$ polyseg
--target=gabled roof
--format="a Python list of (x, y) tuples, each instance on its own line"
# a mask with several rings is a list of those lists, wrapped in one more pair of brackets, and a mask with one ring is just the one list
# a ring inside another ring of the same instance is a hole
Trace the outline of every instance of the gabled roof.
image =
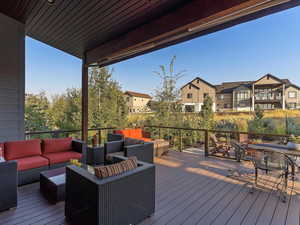
[(271, 74), (267, 74), (263, 76), (259, 79), (255, 81), (253, 81), (254, 84), (260, 81), (266, 77), (271, 78), (283, 84), (283, 83), (288, 81), (289, 83), (289, 80), (287, 79), (280, 79), (277, 77)]
[(152, 97), (150, 95), (142, 93), (135, 92), (129, 91), (127, 91), (123, 94), (135, 97), (145, 98), (152, 99)]
[(195, 85), (191, 82), (188, 83), (181, 87), (181, 89), (182, 89), (187, 86), (190, 86), (197, 89), (201, 89)]
[(199, 77), (194, 78), (193, 80), (181, 87), (182, 90), (185, 86), (190, 85), (198, 89), (201, 89), (192, 83), (196, 80), (198, 80), (213, 88), (216, 88), (216, 86), (211, 84), (211, 83), (208, 82), (204, 80)]

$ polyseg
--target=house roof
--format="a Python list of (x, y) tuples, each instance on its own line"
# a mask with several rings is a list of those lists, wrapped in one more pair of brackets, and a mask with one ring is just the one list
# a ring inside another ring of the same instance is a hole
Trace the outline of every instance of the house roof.
[(182, 89), (188, 85), (190, 85), (195, 88), (197, 89), (201, 89), (192, 83), (196, 80), (199, 80), (209, 86), (213, 88), (216, 88), (216, 86), (211, 84), (211, 83), (208, 82), (204, 80), (199, 77), (198, 77), (194, 78), (194, 79), (183, 86), (180, 88)]
[(188, 83), (181, 87), (181, 89), (182, 89), (187, 86), (190, 86), (197, 89), (201, 89), (200, 88), (193, 84), (192, 81)]
[(135, 92), (129, 91), (127, 91), (123, 94), (135, 97), (145, 98), (152, 99), (152, 97), (150, 95), (142, 93)]

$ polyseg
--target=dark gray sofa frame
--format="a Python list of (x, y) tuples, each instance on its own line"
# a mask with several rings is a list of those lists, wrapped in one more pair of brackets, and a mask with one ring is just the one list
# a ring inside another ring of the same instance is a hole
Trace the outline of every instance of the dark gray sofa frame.
[(17, 165), (16, 161), (8, 161), (6, 162), (1, 162), (0, 165), (0, 179), (1, 183), (0, 188), (0, 211), (6, 210), (11, 208), (15, 208), (17, 205)]
[(136, 156), (139, 161), (141, 161), (149, 163), (153, 163), (154, 159), (154, 144), (151, 142), (142, 142), (141, 144), (137, 144), (131, 145), (126, 146), (124, 140), (120, 140), (122, 141), (113, 141), (105, 143), (104, 149), (105, 159), (108, 154), (113, 153), (119, 152), (123, 152), (125, 157)]
[[(86, 224), (93, 225), (134, 225), (139, 223), (154, 213), (155, 209), (155, 165), (138, 161), (138, 168), (119, 175), (103, 179), (99, 179), (95, 176), (91, 174), (84, 169), (74, 166), (70, 166), (66, 167), (66, 186), (65, 215), (67, 220), (76, 225)], [(116, 156), (112, 158), (117, 162), (127, 158)]]
[[(39, 181), (40, 175), (41, 172), (46, 170), (53, 169), (66, 166), (70, 164), (69, 162), (63, 162), (65, 163), (60, 163), (47, 166), (40, 167), (22, 171), (18, 171), (18, 184), (19, 186)], [(86, 144), (83, 142), (79, 140), (73, 140), (72, 143), (72, 150), (79, 153), (82, 153), (82, 161), (85, 162), (86, 162)]]

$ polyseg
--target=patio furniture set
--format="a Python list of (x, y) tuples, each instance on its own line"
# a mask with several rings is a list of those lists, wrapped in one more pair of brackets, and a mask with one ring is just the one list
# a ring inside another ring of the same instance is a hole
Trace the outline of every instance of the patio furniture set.
[[(109, 141), (103, 146), (91, 147), (82, 142), (68, 138), (17, 141), (0, 144), (0, 151), (6, 161), (0, 163), (0, 179), (5, 182), (0, 187), (0, 193), (6, 193), (0, 196), (0, 211), (17, 207), (17, 186), (40, 181), (40, 190), (44, 197), (51, 203), (55, 203), (65, 200), (65, 217), (73, 224), (83, 224), (83, 222), (90, 224), (136, 224), (154, 213), (155, 203), (155, 167), (153, 163), (154, 153), (154, 143), (150, 139), (140, 139), (128, 138), (124, 135), (116, 133), (108, 137)], [(72, 160), (78, 161), (77, 165), (69, 165)], [(135, 163), (128, 164), (128, 160)]]
[[(239, 162), (239, 166), (235, 169), (230, 169), (228, 177), (234, 177), (238, 179), (245, 178), (246, 176), (246, 181), (245, 185), (251, 184), (250, 192), (253, 193), (258, 186), (258, 181), (260, 177), (259, 172), (260, 171), (264, 173), (264, 175), (269, 175), (275, 177), (279, 182), (275, 186), (282, 202), (286, 202), (288, 183), (290, 179), (293, 183), (295, 179), (295, 173), (297, 166), (296, 160), (300, 155), (300, 151), (292, 150), (285, 145), (271, 144), (254, 144), (246, 141), (244, 140), (239, 142), (232, 139), (230, 143), (225, 145), (225, 150), (220, 150), (219, 153), (228, 152), (228, 156), (229, 154), (229, 150), (233, 150), (235, 152), (236, 160)], [(247, 161), (251, 162), (253, 169), (246, 168), (240, 164), (241, 161)], [(253, 182), (249, 180), (254, 176), (254, 180)], [(214, 154), (218, 151), (213, 151)]]

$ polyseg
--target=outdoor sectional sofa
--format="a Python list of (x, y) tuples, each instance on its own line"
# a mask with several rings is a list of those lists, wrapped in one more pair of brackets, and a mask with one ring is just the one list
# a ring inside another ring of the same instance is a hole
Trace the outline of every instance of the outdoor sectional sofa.
[(69, 138), (59, 138), (55, 139), (42, 139), (44, 140), (37, 139), (21, 141), (11, 141), (0, 144), (4, 150), (4, 157), (6, 161), (16, 161), (17, 165), (18, 177), (18, 185), (22, 185), (38, 181), (40, 176), (40, 172), (50, 169), (66, 166), (69, 163), (70, 159), (79, 159), (83, 160), (85, 153), (86, 146), (83, 142)]

